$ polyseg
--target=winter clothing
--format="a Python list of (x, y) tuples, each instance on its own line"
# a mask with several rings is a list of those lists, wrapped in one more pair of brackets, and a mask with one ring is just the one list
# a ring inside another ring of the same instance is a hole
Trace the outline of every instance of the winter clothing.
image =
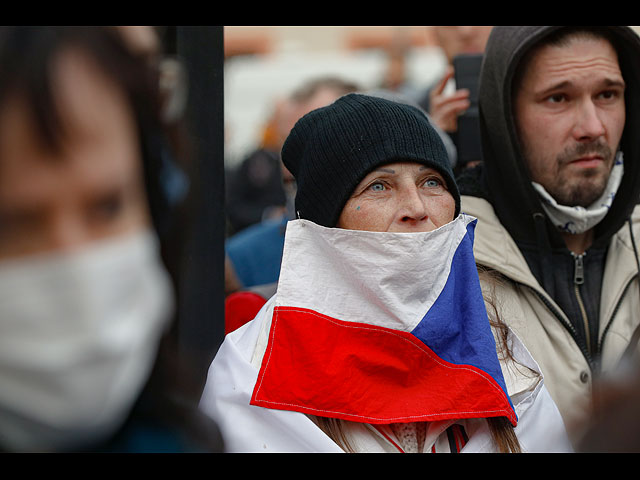
[(344, 205), (360, 181), (377, 166), (400, 161), (412, 161), (424, 164), (438, 171), (443, 177), (456, 203), (455, 217), (459, 212), (459, 195), (445, 147), (439, 135), (429, 122), (425, 113), (412, 106), (391, 101), (382, 98), (358, 94), (347, 94), (330, 105), (313, 111), (302, 117), (293, 128), (282, 149), (282, 160), (297, 181), (296, 216), (329, 227), (335, 226)]
[(288, 220), (287, 215), (277, 219), (265, 220), (257, 224), (252, 225), (230, 237), (226, 242), (225, 249), (229, 258), (232, 263), (237, 276), (243, 287), (246, 288), (273, 283), (277, 281), (279, 275), (286, 224)]
[[(350, 445), (358, 452), (450, 451), (448, 438), (457, 431), (465, 442), (461, 452), (495, 451), (484, 418), (505, 417), (511, 421), (524, 451), (570, 451), (561, 416), (548, 394), (536, 363), (512, 333), (498, 350), (489, 324), (472, 251), (474, 218), (462, 216), (435, 231), (413, 234), (356, 231), (321, 227), (303, 219), (288, 223), (282, 269), (277, 293), (250, 323), (228, 335), (212, 364), (201, 403), (202, 409), (220, 422), (229, 452), (328, 452), (341, 450), (317, 425), (318, 416), (337, 419), (344, 428)], [(515, 360), (503, 352), (507, 345)]]
[(594, 228), (594, 241), (584, 256), (576, 257), (567, 249), (560, 233), (545, 214), (539, 195), (532, 184), (521, 155), (512, 110), (512, 83), (520, 62), (541, 39), (563, 27), (494, 27), (487, 46), (480, 81), (480, 118), (484, 163), (481, 167), (465, 172), (458, 180), (463, 197), (461, 210), (479, 219), (475, 252), (478, 263), (500, 273), (505, 281), (500, 290), (509, 309), (502, 317), (515, 330), (541, 366), (551, 394), (558, 405), (568, 427), (577, 436), (578, 426), (584, 419), (590, 401), (593, 377), (615, 368), (640, 318), (637, 314), (640, 297), (637, 280), (638, 269), (633, 247), (634, 237), (640, 239), (640, 225), (633, 221), (633, 238), (630, 234), (629, 223), (640, 192), (640, 147), (636, 139), (640, 118), (640, 66), (636, 63), (640, 50), (640, 38), (628, 27), (604, 27), (616, 39), (621, 69), (625, 81), (626, 122), (620, 148), (624, 155), (624, 175), (608, 214)]
[[(509, 234), (500, 223), (491, 205), (484, 199), (462, 196), (464, 211), (478, 217), (474, 253), (478, 264), (501, 274), (503, 281), (499, 283), (496, 292), (501, 308), (500, 316), (523, 341), (541, 368), (550, 393), (556, 402), (570, 433), (578, 439), (590, 404), (594, 375), (607, 372), (615, 369), (638, 322), (636, 312), (640, 311), (640, 293), (637, 282), (637, 270), (628, 229), (624, 228), (613, 237), (606, 258), (606, 268), (600, 305), (600, 325), (595, 339), (599, 347), (599, 367), (597, 371), (592, 370), (586, 356), (574, 339), (576, 334), (567, 316), (553, 299), (542, 287), (531, 271), (522, 253)], [(633, 220), (635, 235), (640, 238), (640, 210), (637, 210)]]
[[(314, 417), (297, 412), (265, 408), (249, 405), (266, 345), (275, 298), (268, 302), (255, 319), (226, 337), (211, 367), (201, 402), (202, 410), (216, 420), (223, 432), (226, 452), (311, 452), (338, 453), (344, 451), (316, 425)], [(523, 452), (568, 452), (572, 451), (557, 409), (539, 375), (508, 375), (523, 371), (523, 367), (504, 363), (503, 370), (512, 401), (519, 419), (519, 424), (516, 430)], [(421, 424), (426, 428), (423, 452), (449, 452), (449, 427), (461, 424), (469, 437), (461, 452), (487, 453), (496, 451), (485, 422), (478, 418), (457, 421), (429, 422)], [(349, 443), (360, 452), (383, 453), (396, 453), (409, 450), (397, 425), (374, 426), (364, 423), (345, 422)], [(533, 360), (514, 335), (511, 335), (518, 361), (537, 369)], [(420, 424), (404, 424), (410, 427)]]
[[(297, 180), (296, 210), (301, 218), (287, 224), (282, 266), (276, 295), (262, 308), (255, 319), (227, 336), (211, 366), (201, 402), (202, 409), (220, 423), (228, 452), (340, 452), (339, 445), (319, 427), (323, 418), (332, 418), (342, 426), (348, 443), (357, 452), (438, 451), (491, 452), (496, 448), (489, 434), (487, 418), (505, 417), (514, 427), (523, 451), (571, 451), (561, 416), (547, 392), (538, 367), (517, 338), (511, 333), (497, 352), (472, 253), (475, 219), (456, 213), (456, 219), (431, 232), (409, 233), (373, 232), (333, 228), (346, 201), (362, 178), (376, 166), (401, 161), (415, 161), (437, 169), (444, 177), (458, 208), (460, 198), (442, 142), (421, 111), (413, 107), (362, 95), (347, 95), (328, 107), (312, 112), (299, 121), (283, 147), (283, 161)], [(514, 356), (503, 355), (505, 348)]]
[(285, 190), (283, 186), (282, 170), (279, 155), (275, 152), (262, 148), (254, 151), (245, 158), (240, 165), (227, 174), (227, 189), (226, 208), (232, 233), (236, 233), (252, 225), (260, 223), (268, 214), (270, 209), (283, 209), (287, 202)]

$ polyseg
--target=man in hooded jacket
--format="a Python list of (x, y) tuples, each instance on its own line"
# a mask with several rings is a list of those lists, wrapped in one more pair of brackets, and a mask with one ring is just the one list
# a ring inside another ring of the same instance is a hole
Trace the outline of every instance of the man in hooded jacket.
[[(640, 239), (640, 209), (636, 209), (640, 185), (640, 143), (637, 138), (640, 109), (640, 40), (633, 30), (623, 26), (599, 27), (604, 37), (580, 36), (573, 40), (557, 40), (557, 36), (569, 27), (554, 26), (494, 27), (486, 48), (479, 89), (479, 107), (484, 165), (463, 174), (459, 181), (462, 195), (462, 211), (479, 218), (474, 249), (477, 263), (497, 273), (496, 293), (500, 298), (503, 319), (515, 330), (540, 365), (551, 394), (557, 404), (573, 440), (577, 442), (587, 424), (600, 378), (619, 369), (630, 351), (637, 350), (638, 341), (634, 334), (640, 321), (640, 299), (636, 239)], [(590, 199), (577, 199), (597, 177), (603, 180)], [(575, 184), (574, 198), (560, 194)]]

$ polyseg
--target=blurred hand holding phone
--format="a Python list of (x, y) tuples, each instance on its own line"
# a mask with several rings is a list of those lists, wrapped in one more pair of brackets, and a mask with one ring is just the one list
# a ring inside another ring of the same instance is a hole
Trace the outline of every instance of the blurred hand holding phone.
[(457, 91), (463, 90), (467, 92), (468, 108), (458, 116), (455, 142), (458, 155), (458, 165), (468, 165), (482, 160), (482, 153), (479, 124), (478, 95), (478, 84), (483, 54), (460, 54), (453, 59), (453, 66)]

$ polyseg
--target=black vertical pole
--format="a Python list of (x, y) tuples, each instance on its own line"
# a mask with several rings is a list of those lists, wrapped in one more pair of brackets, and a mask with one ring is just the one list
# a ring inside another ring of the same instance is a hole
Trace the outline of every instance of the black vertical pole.
[(197, 374), (204, 383), (209, 365), (224, 336), (224, 173), (223, 60), (223, 26), (177, 26), (175, 35), (177, 55), (182, 61), (187, 71), (189, 86), (189, 96), (185, 121), (193, 152), (194, 173), (192, 187), (196, 197), (191, 236), (187, 245), (180, 285), (181, 297), (178, 331), (180, 349), (196, 364)]

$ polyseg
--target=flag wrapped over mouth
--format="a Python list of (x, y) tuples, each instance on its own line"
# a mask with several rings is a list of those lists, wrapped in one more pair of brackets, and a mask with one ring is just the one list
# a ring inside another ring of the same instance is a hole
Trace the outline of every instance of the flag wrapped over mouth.
[(473, 253), (475, 218), (462, 214), (453, 221), (431, 232), (419, 233), (366, 232), (322, 227), (306, 220), (295, 220), (288, 223), (281, 271), (267, 346), (251, 400), (252, 405), (365, 423), (380, 424), (505, 416), (515, 427), (517, 418), (506, 388), (485, 306)]

